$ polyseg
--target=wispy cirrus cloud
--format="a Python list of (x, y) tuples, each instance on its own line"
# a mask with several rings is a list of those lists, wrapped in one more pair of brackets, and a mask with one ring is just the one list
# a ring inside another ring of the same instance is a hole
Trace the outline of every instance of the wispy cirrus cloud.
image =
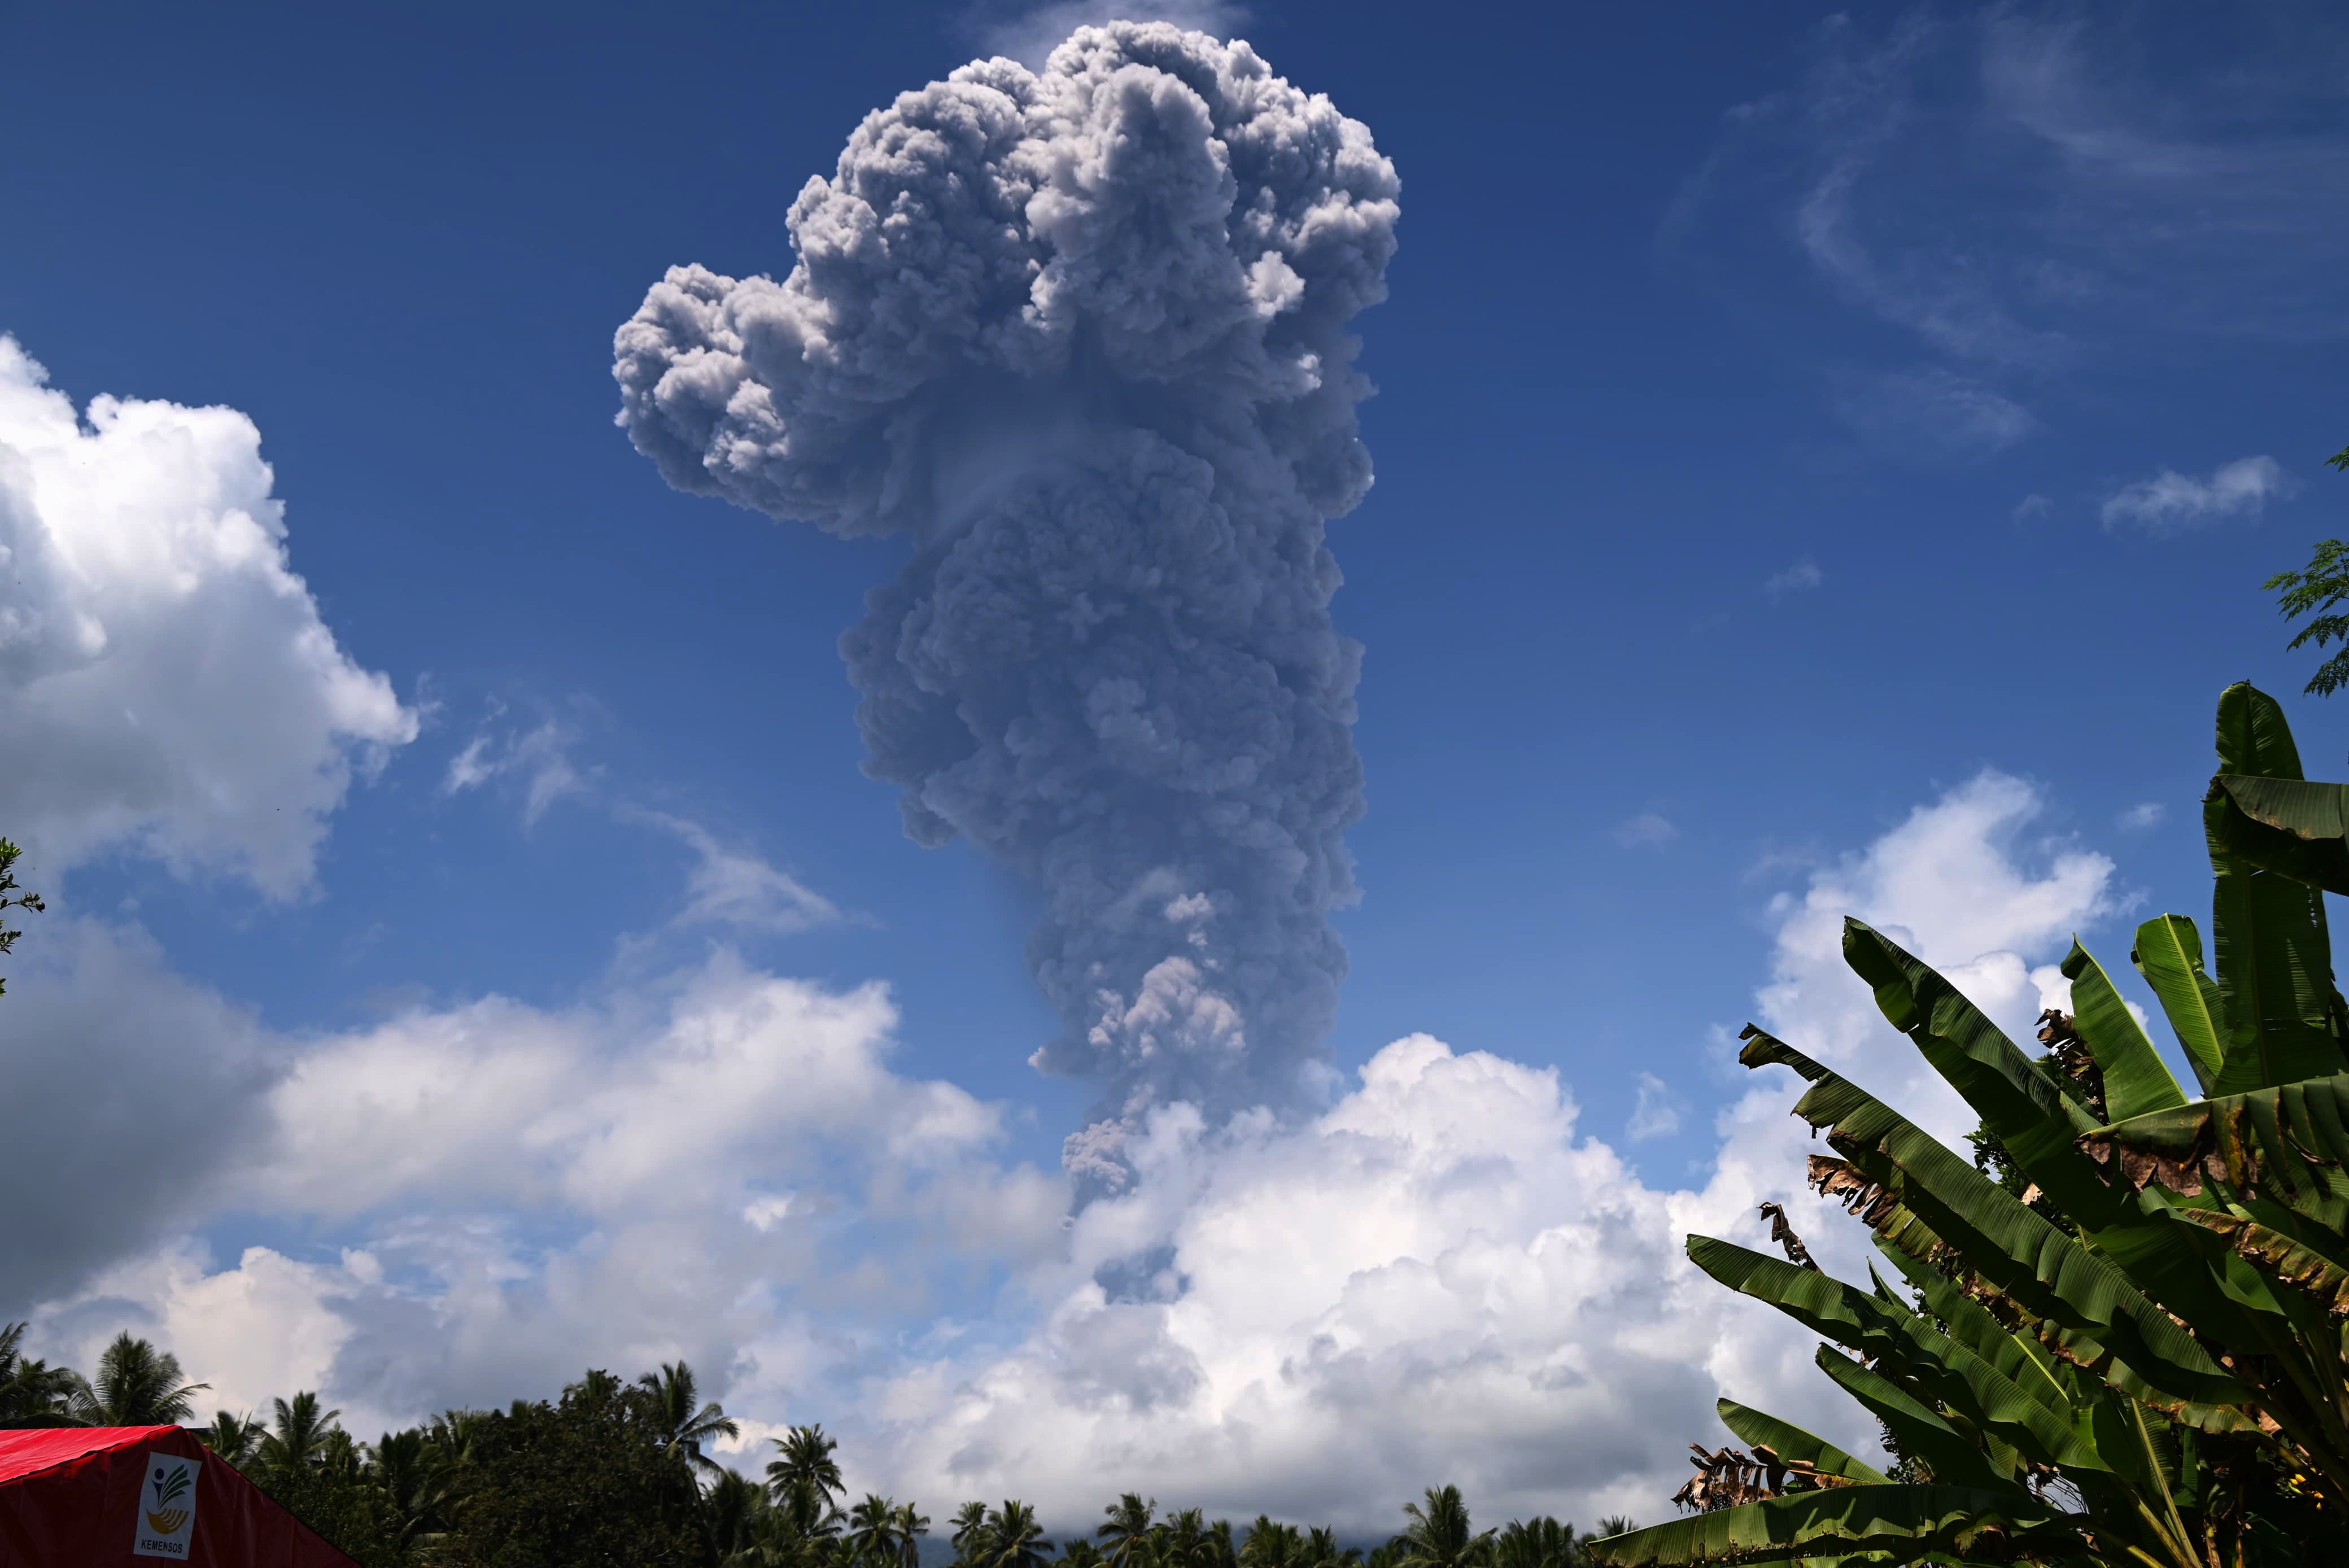
[(2300, 487), (2273, 458), (2262, 455), (2240, 459), (2220, 466), (2204, 478), (2195, 478), (2166, 468), (2152, 477), (2127, 484), (2102, 501), (2100, 516), (2107, 530), (2132, 528), (2156, 536), (2175, 534), (2232, 519), (2258, 517), (2271, 500), (2289, 499)]
[(1612, 835), (1619, 846), (1628, 849), (1661, 848), (1680, 838), (1680, 829), (1658, 811), (1647, 810), (1637, 814), (1618, 824)]
[[(696, 927), (720, 926), (741, 932), (788, 935), (851, 918), (833, 901), (740, 842), (729, 841), (700, 820), (633, 801), (609, 783), (601, 766), (578, 760), (581, 731), (571, 717), (552, 714), (534, 722), (508, 723), (509, 705), (492, 697), (481, 727), (448, 762), (439, 790), (445, 799), (501, 785), (520, 799), (523, 828), (533, 829), (555, 802), (574, 799), (623, 824), (656, 830), (681, 843), (691, 854), (682, 904), (662, 929), (671, 934)], [(652, 938), (631, 938), (623, 945), (640, 949)], [(593, 704), (574, 703), (572, 712), (593, 711)]]
[(1836, 411), (1842, 419), (1872, 446), (1892, 453), (1952, 457), (1991, 456), (2039, 433), (2043, 423), (2027, 407), (1996, 389), (1984, 378), (1929, 365), (1868, 374), (1845, 373), (1837, 377)]
[(1825, 583), (1825, 575), (1813, 561), (1805, 559), (1772, 574), (1764, 580), (1761, 589), (1766, 598), (1775, 603), (1791, 594), (1817, 589)]
[(1663, 1079), (1651, 1073), (1643, 1072), (1639, 1075), (1634, 1109), (1625, 1129), (1626, 1141), (1640, 1142), (1670, 1136), (1681, 1130), (1684, 1102)]
[(548, 716), (533, 724), (505, 726), (506, 705), (493, 698), (482, 727), (449, 762), (440, 790), (446, 797), (478, 789), (503, 778), (520, 783), (524, 827), (534, 827), (554, 802), (586, 791), (595, 772), (575, 763), (573, 754), (580, 738), (575, 727), (559, 717)]
[(2349, 229), (2339, 222), (2337, 192), (2349, 179), (2349, 134), (2340, 111), (2349, 31), (2323, 7), (2287, 5), (2215, 20), (2190, 60), (2152, 56), (2127, 12), (2089, 5), (2046, 17), (2012, 7), (1915, 7), (1895, 15), (1838, 14), (1814, 29), (1796, 76), (1783, 88), (1732, 108), (1714, 149), (1683, 186), (1658, 234), (1661, 247), (1750, 311), (1788, 319), (1788, 286), (1807, 278), (1811, 298), (1888, 327), (1911, 352), (1832, 387), (1837, 412), (1868, 438), (1906, 428), (1909, 445), (1930, 431), (1870, 396), (1907, 377), (1909, 394), (1941, 394), (1950, 451), (1996, 451), (2041, 428), (2035, 405), (2155, 334), (2328, 339), (2344, 331), (2335, 281), (2349, 263)]
[(674, 835), (692, 851), (695, 860), (688, 876), (685, 904), (671, 923), (678, 926), (722, 925), (776, 934), (789, 934), (838, 923), (846, 918), (837, 904), (747, 848), (725, 843), (702, 824), (667, 812), (627, 809), (621, 814)]

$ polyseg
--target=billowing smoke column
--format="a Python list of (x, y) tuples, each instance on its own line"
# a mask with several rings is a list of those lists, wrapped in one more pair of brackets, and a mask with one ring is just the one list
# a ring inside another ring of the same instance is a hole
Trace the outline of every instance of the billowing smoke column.
[(843, 641), (874, 776), (900, 785), (908, 833), (931, 845), (961, 834), (1041, 884), (1048, 904), (1028, 949), (1038, 979), (1066, 1021), (1036, 1066), (1106, 1080), (1100, 1122), (1069, 1140), (1071, 1168), (1114, 1186), (1118, 1135), (1149, 1104), (1188, 1099), (1210, 1114), (1298, 1103), (1312, 1084), (1347, 961), (1327, 917), (1354, 892), (1341, 832), (1362, 813), (1361, 767), (1350, 734), (1361, 647), (1334, 630), (1329, 606), (1340, 580), (1322, 525), (1358, 503), (1371, 481), (1354, 408), (1368, 392), (1346, 325), (1381, 296), (1398, 213), (1396, 176), (1364, 127), (1274, 75), (1248, 46), (1154, 24), (1081, 29), (1036, 74), (1005, 58), (974, 63), (864, 120), (829, 180), (811, 180), (789, 214), (798, 263), (781, 282), (673, 268), (616, 338), (625, 428), (672, 485), (844, 535), (906, 534), (913, 558)]

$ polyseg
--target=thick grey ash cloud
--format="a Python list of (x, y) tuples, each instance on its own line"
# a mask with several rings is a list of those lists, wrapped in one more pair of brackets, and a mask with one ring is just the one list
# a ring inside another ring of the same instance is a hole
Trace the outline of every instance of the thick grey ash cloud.
[(1006, 58), (977, 62), (867, 118), (830, 178), (809, 181), (789, 218), (798, 260), (781, 282), (674, 267), (616, 338), (625, 429), (672, 485), (843, 535), (904, 534), (912, 555), (843, 641), (874, 776), (901, 786), (908, 833), (933, 845), (960, 834), (1041, 884), (1047, 901), (1029, 956), (1065, 1026), (1036, 1064), (1105, 1083), (1100, 1122), (1071, 1141), (1071, 1164), (1115, 1181), (1120, 1130), (1146, 1105), (1187, 1099), (1213, 1114), (1309, 1099), (1346, 959), (1327, 916), (1355, 892), (1341, 834), (1362, 812), (1361, 770), (1350, 734), (1361, 648), (1334, 629), (1330, 604), (1340, 580), (1322, 525), (1359, 503), (1372, 480), (1355, 411), (1368, 392), (1348, 324), (1381, 297), (1398, 217), (1398, 180), (1364, 126), (1277, 77), (1248, 46), (1154, 23), (1079, 29), (1037, 74)]

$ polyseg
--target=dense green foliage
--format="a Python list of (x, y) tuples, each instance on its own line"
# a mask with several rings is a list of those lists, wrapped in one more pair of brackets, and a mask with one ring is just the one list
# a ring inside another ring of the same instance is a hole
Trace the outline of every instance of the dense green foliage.
[(1883, 1427), (1900, 1464), (1882, 1475), (1793, 1426), (1723, 1400), (1723, 1419), (1752, 1449), (1700, 1453), (1699, 1475), (1677, 1500), (1695, 1516), (1594, 1544), (1606, 1563), (1988, 1562), (2173, 1568), (2262, 1568), (2349, 1562), (2349, 1010), (2335, 987), (2322, 888), (2349, 892), (2349, 787), (2307, 784), (2281, 707), (2241, 684), (2221, 695), (2218, 773), (2204, 805), (2214, 890), (2209, 960), (2193, 920), (2166, 913), (2141, 924), (2130, 956), (2172, 1028), (2203, 1099), (2180, 1088), (2098, 961), (2076, 943), (2063, 966), (2075, 1011), (2044, 1016), (2039, 1056), (2025, 1055), (1943, 977), (1868, 926), (1847, 921), (1843, 953), (1887, 1016), (1982, 1119), (1971, 1163), (1864, 1090), (1781, 1041), (1748, 1026), (1743, 1063), (1792, 1068), (1809, 1086), (1795, 1109), (1834, 1151), (1810, 1158), (1810, 1182), (1868, 1224), (1889, 1269), (1863, 1288), (1826, 1275), (1788, 1232), (1783, 1259), (1708, 1237), (1689, 1238), (1699, 1268), (1822, 1334), (1817, 1365)]
[(428, 1558), (449, 1568), (680, 1568), (703, 1562), (698, 1491), (692, 1468), (669, 1446), (672, 1433), (655, 1398), (600, 1371), (564, 1389), (559, 1403), (521, 1402), (472, 1422), (460, 1490), (454, 1501), (454, 1527)]

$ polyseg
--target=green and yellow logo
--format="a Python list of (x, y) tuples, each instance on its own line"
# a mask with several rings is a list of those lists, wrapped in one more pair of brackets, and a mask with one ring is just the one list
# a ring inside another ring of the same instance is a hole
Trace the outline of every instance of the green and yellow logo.
[(191, 1471), (186, 1467), (159, 1468), (154, 1470), (147, 1490), (153, 1494), (153, 1503), (144, 1511), (147, 1522), (158, 1534), (176, 1535), (188, 1522), (191, 1510), (176, 1506), (185, 1496), (191, 1482)]

